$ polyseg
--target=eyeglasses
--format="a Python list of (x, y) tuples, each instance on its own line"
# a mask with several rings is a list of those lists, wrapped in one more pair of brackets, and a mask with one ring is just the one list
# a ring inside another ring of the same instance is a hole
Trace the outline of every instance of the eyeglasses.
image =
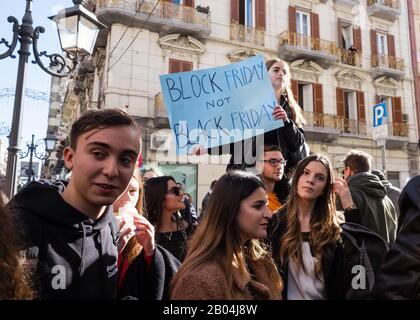
[(281, 159), (283, 160), (271, 159), (267, 159), (269, 160), (264, 160), (264, 162), (268, 162), (269, 163), (271, 167), (277, 167), (278, 165), (279, 164), (283, 166), (285, 166), (287, 162), (287, 160)]
[(182, 194), (181, 189), (180, 187), (176, 186), (175, 186), (171, 188), (166, 192), (169, 193), (174, 194), (176, 196), (180, 196)]

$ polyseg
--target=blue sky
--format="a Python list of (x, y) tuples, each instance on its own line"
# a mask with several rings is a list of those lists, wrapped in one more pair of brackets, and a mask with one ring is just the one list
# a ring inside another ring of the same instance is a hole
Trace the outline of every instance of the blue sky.
[[(57, 30), (54, 23), (46, 17), (53, 15), (58, 11), (66, 7), (71, 7), (73, 4), (71, 0), (34, 0), (32, 4), (32, 14), (34, 27), (41, 25), (46, 29), (45, 33), (41, 34), (38, 43), (38, 48), (40, 52), (45, 50), (49, 53), (61, 53)], [(26, 97), (23, 112), (23, 119), (21, 135), (21, 145), (23, 149), (25, 144), (30, 141), (31, 135), (34, 134), (36, 140), (44, 138), (46, 134), (48, 113), (48, 103), (45, 102), (35, 101)], [(12, 37), (12, 24), (7, 21), (7, 16), (15, 16), (20, 23), (25, 12), (26, 0), (16, 0), (12, 1), (0, 0), (0, 38), (4, 38), (11, 43)], [(29, 59), (26, 84), (26, 88), (40, 91), (49, 94), (50, 90), (51, 76), (40, 69), (38, 65), (30, 63), (34, 58), (32, 52)], [(17, 72), (19, 42), (15, 50), (16, 58), (14, 59), (8, 57), (0, 61), (0, 90), (6, 88), (15, 88)], [(13, 111), (13, 97), (9, 98), (0, 98), (0, 122), (10, 125)], [(0, 53), (6, 52), (6, 46), (0, 45)], [(0, 136), (4, 141), (5, 136)]]

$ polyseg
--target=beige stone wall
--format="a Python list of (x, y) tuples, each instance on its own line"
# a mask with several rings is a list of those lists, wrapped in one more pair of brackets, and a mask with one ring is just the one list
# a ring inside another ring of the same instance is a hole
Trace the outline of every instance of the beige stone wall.
[[(360, 87), (365, 93), (365, 100), (368, 135), (361, 137), (341, 137), (333, 144), (310, 142), (313, 152), (325, 152), (333, 160), (343, 156), (352, 148), (359, 148), (373, 155), (375, 168), (381, 168), (381, 153), (371, 138), (372, 114), (371, 106), (375, 105), (375, 96), (377, 92), (377, 85), (370, 75), (370, 29), (379, 29), (394, 35), (396, 56), (405, 60), (404, 78), (394, 83), (395, 87), (392, 92), (397, 96), (401, 96), (403, 112), (408, 114), (409, 135), (408, 142), (417, 143), (418, 137), (414, 107), (413, 75), (411, 69), (407, 13), (406, 1), (401, 1), (401, 14), (395, 22), (390, 22), (380, 19), (367, 17), (366, 1), (359, 1), (359, 5), (349, 11), (331, 1), (322, 4), (319, 0), (294, 0), (288, 1), (266, 0), (267, 11), (266, 24), (265, 47), (237, 41), (230, 40), (230, 0), (196, 0), (195, 5), (210, 6), (212, 15), (211, 34), (202, 44), (205, 50), (201, 55), (180, 49), (164, 49), (159, 43), (159, 34), (148, 30), (142, 30), (130, 48), (110, 71), (104, 70), (104, 91), (106, 107), (121, 107), (128, 106), (128, 111), (136, 116), (152, 119), (154, 115), (155, 95), (160, 92), (159, 74), (168, 73), (168, 58), (174, 58), (192, 61), (195, 69), (209, 68), (230, 63), (229, 54), (238, 50), (248, 50), (262, 54), (268, 59), (276, 56), (278, 45), (278, 35), (288, 29), (288, 8), (289, 4), (318, 13), (320, 17), (320, 35), (322, 39), (336, 42), (337, 34), (337, 17), (361, 26), (363, 52), (362, 67), (345, 67), (361, 77)], [(324, 113), (336, 114), (336, 93), (335, 89), (338, 85), (337, 74), (344, 69), (343, 65), (333, 64), (330, 68), (322, 70), (317, 82), (323, 84)], [(111, 66), (138, 32), (139, 28), (129, 28), (124, 37), (115, 50), (116, 43), (126, 29), (125, 25), (113, 24), (108, 37), (108, 45), (106, 49), (106, 65)], [(213, 177), (222, 174), (226, 159), (215, 165), (198, 164), (198, 200), (204, 195)], [(403, 185), (409, 173), (408, 154), (402, 150), (387, 151), (387, 170), (400, 172), (400, 184)], [(154, 151), (148, 151), (149, 159), (155, 159)], [(416, 24), (420, 29), (420, 16), (416, 17)], [(416, 11), (420, 12), (419, 3), (415, 2), (417, 6)], [(416, 42), (420, 44), (420, 31)], [(292, 77), (299, 79), (298, 75)]]

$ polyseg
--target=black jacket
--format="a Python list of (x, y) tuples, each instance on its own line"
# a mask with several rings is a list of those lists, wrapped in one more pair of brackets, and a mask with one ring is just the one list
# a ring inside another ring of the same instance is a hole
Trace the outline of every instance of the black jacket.
[(118, 294), (118, 298), (126, 299), (130, 297), (140, 300), (169, 300), (170, 281), (181, 265), (180, 261), (172, 255), (169, 251), (158, 245), (157, 244), (151, 265), (148, 268), (144, 256), (144, 251), (137, 257), (129, 267)]
[(17, 229), (22, 232), (21, 237), (24, 241), (21, 248), (26, 251), (29, 262), (32, 262), (35, 270), (34, 279), (40, 299), (114, 299), (116, 295), (117, 273), (117, 252), (115, 231), (112, 227), (115, 220), (112, 207), (108, 207), (101, 217), (94, 221), (64, 201), (60, 193), (64, 190), (65, 184), (60, 182), (53, 184), (37, 181), (33, 181), (19, 192), (11, 201), (9, 205), (13, 213)]
[(400, 212), (399, 223), (399, 230), (395, 241), (392, 245), (379, 272), (378, 277), (373, 290), (373, 296), (378, 299), (420, 299), (420, 176), (416, 176), (409, 181), (403, 190), (399, 199)]
[[(341, 225), (342, 231), (341, 236), (334, 245), (330, 245), (326, 247), (322, 258), (322, 268), (326, 300), (359, 299), (367, 299), (374, 284), (376, 273), (382, 263), (388, 247), (385, 241), (378, 235), (365, 227), (352, 223), (345, 223)], [(272, 251), (272, 255), (284, 282), (283, 298), (287, 299), (288, 267), (288, 261), (281, 263), (280, 258), (281, 238), (287, 231), (286, 208), (284, 207), (274, 214), (270, 222), (268, 230), (268, 241)], [(366, 283), (365, 288), (353, 288), (352, 283), (356, 277), (353, 267), (358, 265), (365, 266), (367, 270), (365, 279)]]

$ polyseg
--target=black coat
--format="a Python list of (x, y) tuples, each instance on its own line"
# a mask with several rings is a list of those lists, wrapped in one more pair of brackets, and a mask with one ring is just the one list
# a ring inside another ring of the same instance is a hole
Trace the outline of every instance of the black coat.
[(416, 176), (410, 180), (403, 190), (399, 199), (400, 212), (399, 223), (399, 230), (395, 241), (392, 245), (379, 272), (374, 288), (373, 293), (374, 298), (381, 299), (420, 299), (420, 176)]
[(179, 260), (172, 255), (169, 251), (158, 245), (157, 246), (151, 264), (148, 268), (144, 256), (144, 251), (132, 262), (128, 269), (118, 294), (119, 299), (128, 299), (126, 298), (142, 300), (169, 300), (170, 281), (178, 270), (181, 264)]
[[(375, 275), (381, 264), (388, 248), (386, 242), (378, 235), (365, 227), (352, 223), (345, 223), (341, 225), (342, 231), (341, 236), (335, 244), (327, 246), (322, 257), (322, 269), (325, 289), (326, 299), (331, 300), (358, 299), (364, 299), (368, 297), (375, 281)], [(287, 299), (288, 267), (288, 260), (281, 263), (280, 258), (281, 239), (287, 229), (286, 213), (286, 208), (284, 207), (275, 214), (270, 222), (268, 230), (268, 241), (272, 251), (272, 255), (284, 282), (283, 298)], [(357, 265), (361, 265), (369, 269), (366, 273), (366, 285), (364, 289), (357, 288), (353, 288), (352, 283), (356, 275), (352, 269)]]

